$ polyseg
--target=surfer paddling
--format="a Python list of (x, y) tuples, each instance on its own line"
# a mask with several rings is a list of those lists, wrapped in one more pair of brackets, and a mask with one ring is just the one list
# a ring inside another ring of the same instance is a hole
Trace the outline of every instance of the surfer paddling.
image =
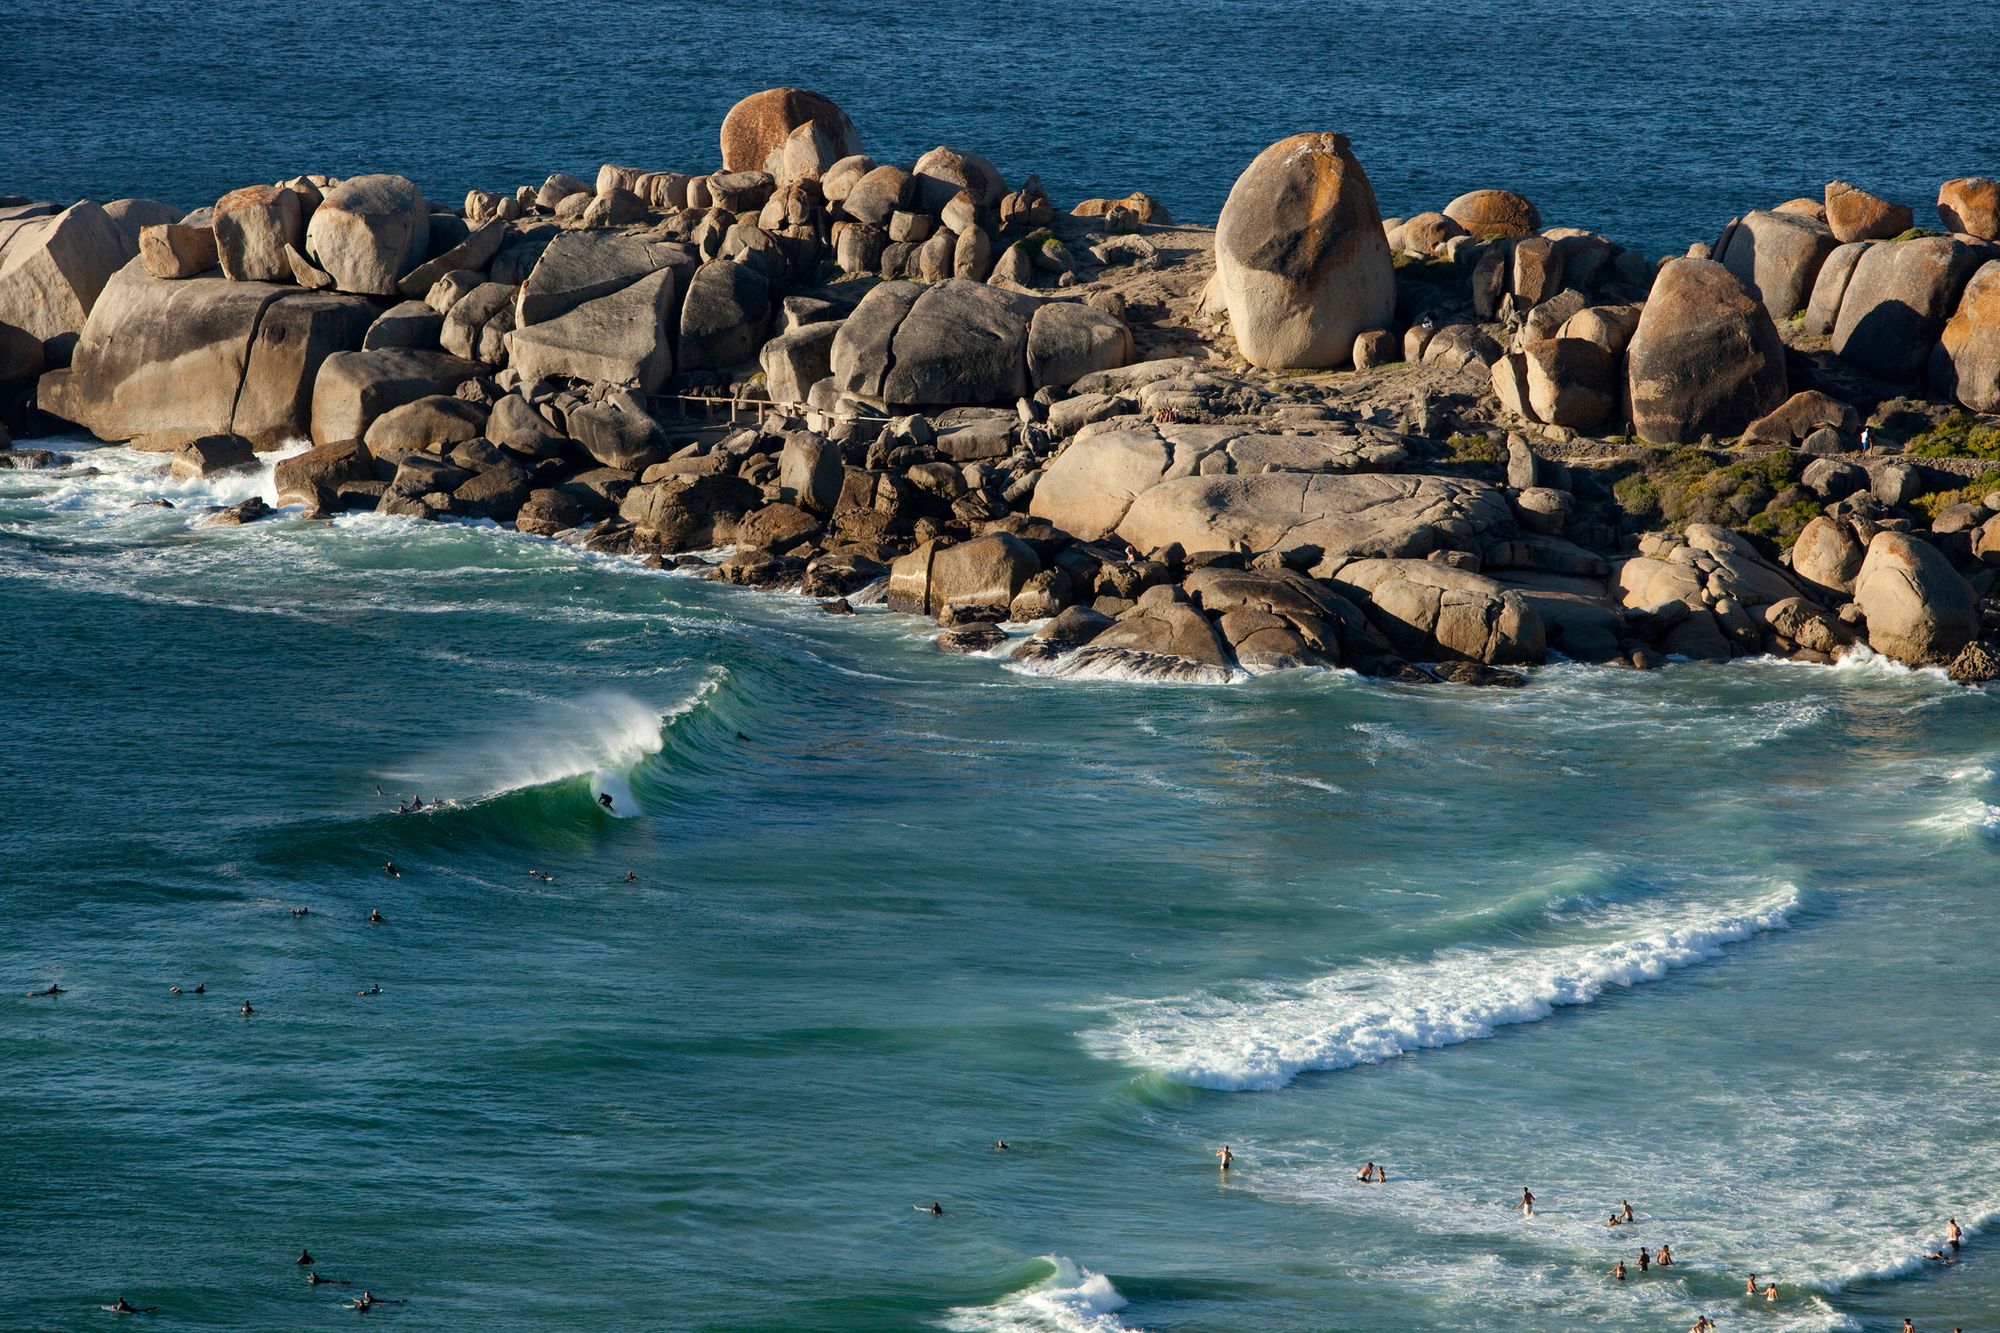
[(106, 1311), (118, 1314), (149, 1314), (154, 1312), (159, 1308), (155, 1306), (143, 1307), (134, 1307), (120, 1295), (112, 1304), (99, 1307)]
[(57, 997), (66, 992), (57, 984), (52, 982), (48, 987), (42, 990), (28, 992), (27, 997), (32, 998)]

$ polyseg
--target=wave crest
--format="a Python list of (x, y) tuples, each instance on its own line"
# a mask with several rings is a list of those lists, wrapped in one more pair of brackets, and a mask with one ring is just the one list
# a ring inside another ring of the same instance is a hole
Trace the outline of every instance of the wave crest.
[(1786, 927), (1800, 900), (1797, 889), (1789, 886), (1769, 898), (1677, 922), (1657, 920), (1641, 933), (1620, 938), (1537, 948), (1447, 950), (1426, 960), (1362, 965), (1302, 983), (1254, 985), (1239, 999), (1210, 993), (1116, 1005), (1112, 1028), (1085, 1035), (1085, 1047), (1101, 1058), (1121, 1060), (1189, 1085), (1221, 1091), (1257, 1091), (1281, 1089), (1302, 1073), (1379, 1063), (1410, 1051), (1448, 1046), (1488, 1037), (1499, 1027), (1543, 1020), (1557, 1008), (1591, 1003), (1609, 987), (1631, 987), (1719, 956), (1725, 946)]

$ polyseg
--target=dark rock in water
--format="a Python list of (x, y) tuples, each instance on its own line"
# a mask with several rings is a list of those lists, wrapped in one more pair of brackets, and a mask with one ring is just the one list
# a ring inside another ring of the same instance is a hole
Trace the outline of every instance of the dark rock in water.
[(472, 516), (512, 521), (529, 496), (531, 479), (526, 468), (514, 461), (503, 461), (481, 472), (459, 485), (453, 492), (455, 507)]
[(1520, 688), (1527, 684), (1527, 678), (1520, 673), (1469, 662), (1444, 662), (1431, 669), (1440, 682), (1480, 687)]
[(30, 448), (0, 451), (0, 469), (19, 470), (33, 470), (50, 469), (68, 466), (72, 461), (69, 455), (45, 449)]
[(157, 498), (151, 500), (135, 502), (129, 508), (140, 508), (153, 507), (171, 510), (175, 507), (170, 500), (163, 498)]
[(743, 586), (760, 587), (774, 587), (796, 582), (803, 569), (803, 562), (793, 558), (774, 555), (768, 551), (753, 547), (738, 550), (716, 567), (714, 577), (722, 581)]
[(1966, 645), (1951, 662), (1947, 672), (1952, 680), (1966, 684), (1990, 682), (2000, 678), (2000, 649), (1988, 641), (1974, 641)]
[(548, 536), (579, 526), (587, 518), (583, 506), (569, 494), (557, 488), (546, 488), (533, 491), (521, 506), (515, 518), (517, 530), (531, 535)]
[(233, 506), (218, 510), (205, 521), (210, 525), (240, 525), (261, 519), (274, 512), (261, 498), (254, 496)]
[(946, 652), (965, 654), (984, 652), (1004, 642), (1006, 635), (996, 626), (989, 624), (974, 624), (948, 630), (937, 637), (936, 644), (939, 649)]
[(850, 616), (855, 614), (854, 608), (844, 596), (832, 600), (819, 603), (819, 608), (824, 614)]
[(365, 446), (357, 438), (319, 445), (305, 453), (280, 461), (274, 469), (274, 479), (280, 504), (301, 504), (316, 509), (342, 482), (374, 479), (374, 463)]

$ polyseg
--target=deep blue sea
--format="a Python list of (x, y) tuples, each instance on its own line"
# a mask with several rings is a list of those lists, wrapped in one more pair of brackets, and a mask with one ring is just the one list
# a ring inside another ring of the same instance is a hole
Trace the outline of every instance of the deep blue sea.
[[(158, 457), (106, 447), (67, 471), (0, 476), (0, 1330), (322, 1328), (363, 1288), (393, 1301), (366, 1316), (405, 1329), (1473, 1333), (1682, 1330), (1705, 1311), (1726, 1331), (2000, 1328), (2000, 913), (2000, 719), (1995, 696), (1869, 661), (1830, 670), (1762, 662), (1642, 674), (1553, 665), (1518, 692), (1414, 689), (1308, 672), (1210, 688), (1049, 679), (932, 649), (926, 623), (727, 588), (480, 526), (349, 517), (201, 527), (202, 506), (270, 492), (270, 474), (170, 483)], [(1208, 219), (1255, 150), (1302, 128), (1348, 132), (1391, 213), (1492, 183), (1657, 252), (1840, 174), (1924, 209), (1941, 178), (2000, 167), (2000, 6), (1961, 4), (1169, 4), (1004, 8), (936, 4), (214, 5), (0, 3), (0, 192), (204, 202), (234, 185), (312, 170), (402, 169), (440, 198), (615, 162), (706, 168), (721, 115), (745, 91), (794, 81), (836, 96), (877, 155), (906, 159), (940, 141), (986, 151), (1012, 179), (1037, 170), (1060, 199), (1147, 187), (1184, 216)], [(1666, 1243), (1678, 1263), (1616, 1283), (1608, 1267)], [(1960, 1263), (1928, 1262), (1952, 1216), (1970, 1233)], [(157, 1313), (125, 1320), (97, 1308), (121, 1295)], [(1742, 1298), (1752, 1271), (1780, 1300)]]
[(653, 169), (714, 170), (720, 119), (747, 92), (783, 83), (823, 90), (847, 109), (871, 155), (906, 162), (940, 142), (986, 153), (1012, 182), (1036, 171), (1060, 203), (1143, 187), (1184, 218), (1212, 222), (1236, 174), (1270, 141), (1307, 129), (1349, 134), (1388, 215), (1439, 207), (1462, 190), (1498, 184), (1528, 193), (1550, 224), (1585, 225), (1655, 254), (1713, 238), (1727, 218), (1847, 179), (1910, 205), (1928, 223), (1940, 180), (2000, 169), (2000, 6), (1975, 0), (1462, 0), (1267, 0), (996, 6), (933, 0), (707, 0), (703, 3), (352, 0), (305, 6), (266, 0), (9, 0), (0, 6), (0, 85), (10, 129), (0, 137), (0, 193), (108, 199), (138, 193), (193, 208), (239, 185), (307, 172), (401, 171), (444, 202), (610, 161)]
[[(1704, 1310), (1736, 1330), (1992, 1328), (2000, 1281), (2000, 1060), (1993, 1054), (2000, 751), (1994, 696), (1880, 664), (1687, 667), (1654, 674), (1555, 665), (1519, 692), (1414, 689), (1304, 672), (1219, 688), (1042, 679), (999, 659), (940, 656), (917, 618), (823, 616), (810, 601), (718, 586), (486, 527), (358, 516), (204, 528), (201, 506), (270, 490), (270, 471), (213, 483), (169, 483), (156, 456), (104, 447), (67, 472), (0, 473), (0, 671), (10, 683), (0, 784), (8, 868), (0, 899), (0, 1330), (98, 1328), (121, 1293), (162, 1329), (319, 1327), (361, 1288), (402, 1302), (370, 1314), (408, 1328), (1167, 1331), (1683, 1329)], [(1606, 1269), (1666, 1243), (1679, 1263), (1619, 1285)], [(1972, 1233), (1961, 1264), (1927, 1263), (1952, 1215)], [(293, 1260), (303, 1246), (344, 1286), (309, 1287)], [(1777, 1305), (1739, 1296), (1748, 1273), (1781, 1285)], [(1602, 1225), (1628, 1199), (1636, 1227)]]

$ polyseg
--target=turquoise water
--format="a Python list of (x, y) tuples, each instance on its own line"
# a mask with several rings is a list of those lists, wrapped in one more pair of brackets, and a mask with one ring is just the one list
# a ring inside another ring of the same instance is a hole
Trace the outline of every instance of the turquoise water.
[[(11, 688), (0, 787), (10, 865), (0, 915), (0, 1328), (94, 1328), (114, 1295), (161, 1308), (145, 1328), (306, 1328), (367, 1285), (396, 1325), (433, 1329), (1682, 1330), (1704, 1309), (1735, 1330), (1985, 1328), (2000, 1305), (2000, 1122), (1992, 1041), (2000, 744), (1992, 696), (1869, 662), (1832, 670), (1764, 663), (1641, 674), (1552, 666), (1520, 692), (1409, 689), (1303, 672), (1211, 689), (1036, 678), (995, 659), (939, 656), (915, 619), (822, 617), (810, 604), (656, 573), (491, 528), (353, 517), (204, 529), (194, 511), (269, 482), (167, 483), (156, 458), (108, 448), (86, 456), (102, 475), (0, 472), (0, 647)], [(1679, 1265), (1615, 1286), (1605, 1268), (1665, 1241)], [(1925, 1264), (1950, 1214), (1974, 1231), (1960, 1265)], [(354, 1288), (308, 1287), (291, 1261), (302, 1246)], [(1776, 1307), (1739, 1297), (1749, 1270), (1782, 1286)], [(1632, 1233), (1601, 1225), (1620, 1198), (1639, 1213)], [(1386, 1186), (1352, 1181), (1365, 1159), (1387, 1165)], [(1509, 1207), (1526, 1185), (1541, 1201), (1532, 1222)], [(411, 790), (446, 807), (396, 815)]]

